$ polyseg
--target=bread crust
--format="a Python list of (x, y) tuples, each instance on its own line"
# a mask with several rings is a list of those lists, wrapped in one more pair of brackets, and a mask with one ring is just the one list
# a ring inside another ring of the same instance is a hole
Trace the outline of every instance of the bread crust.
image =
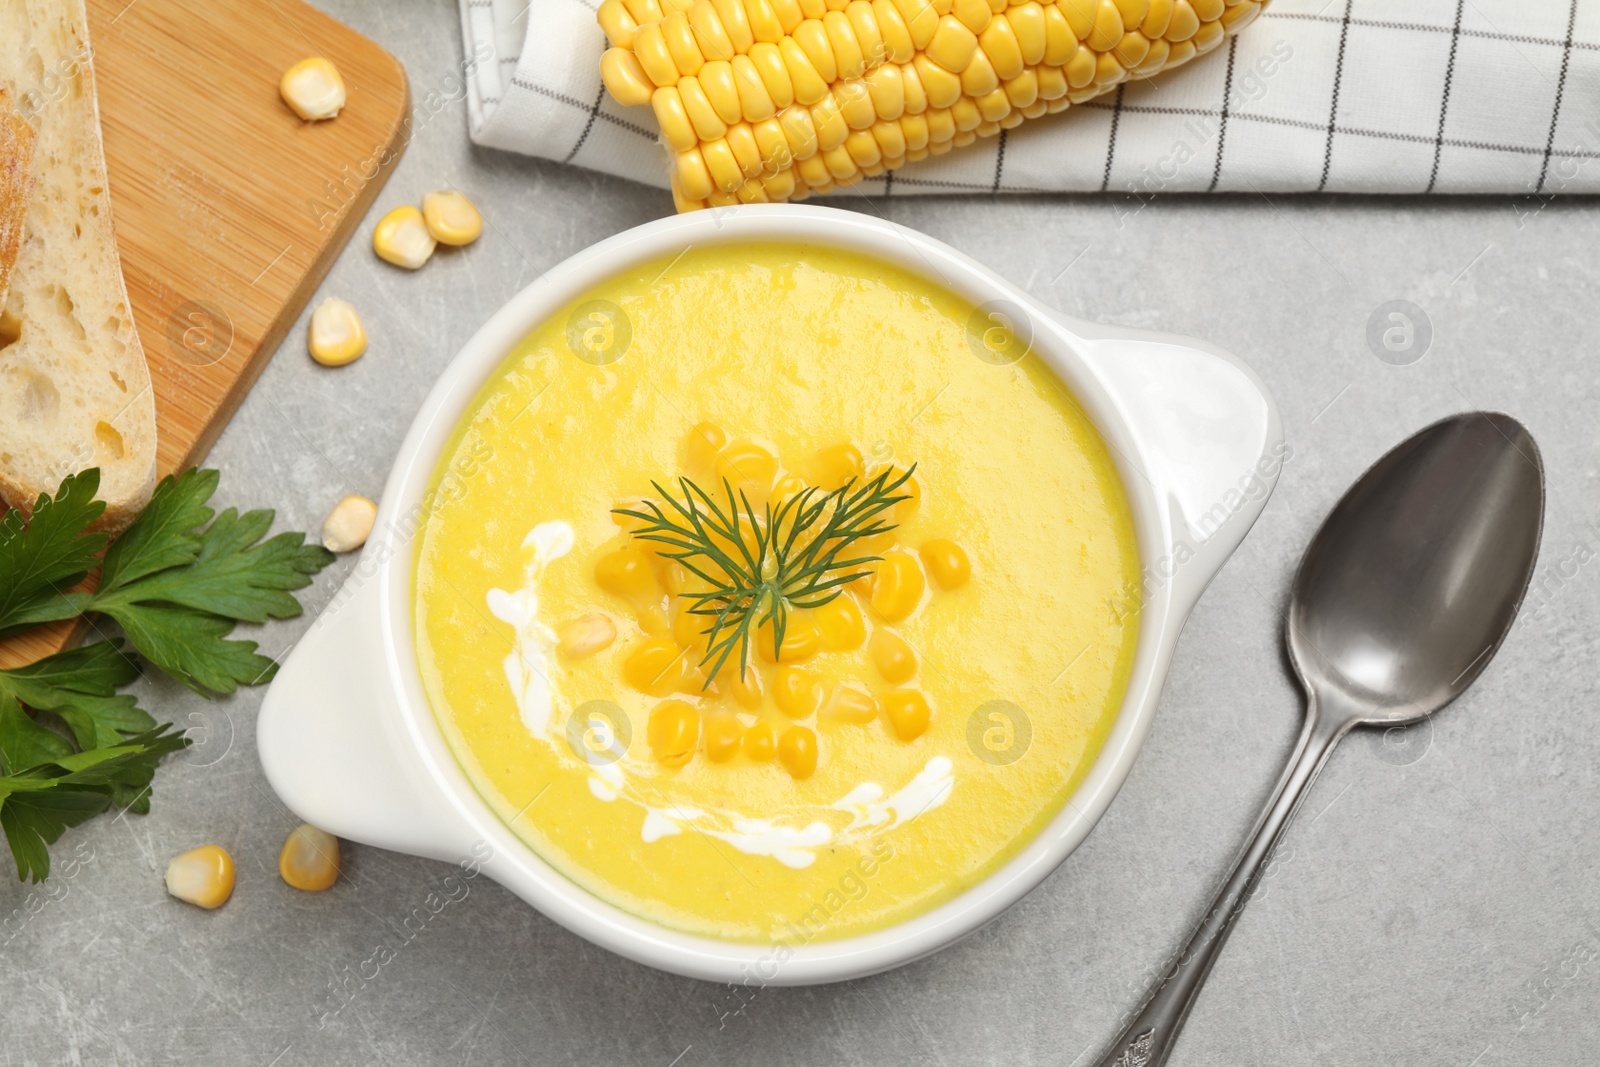
[(15, 107), (8, 91), (0, 85), (0, 313), (3, 313), (12, 273), (23, 239), (25, 218), (35, 181), (33, 162), (36, 134)]

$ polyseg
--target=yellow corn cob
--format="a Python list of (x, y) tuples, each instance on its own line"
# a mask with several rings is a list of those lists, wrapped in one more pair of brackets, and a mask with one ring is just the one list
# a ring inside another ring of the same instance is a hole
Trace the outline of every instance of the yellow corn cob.
[(655, 0), (603, 0), (597, 17), (612, 46), (601, 58), (602, 78), (620, 105), (652, 105), (665, 142), (673, 154), (672, 189), (679, 211), (743, 202), (797, 200), (871, 177), (1101, 95), (1129, 79), (1144, 79), (1212, 50), (1254, 20), (1268, 0)]

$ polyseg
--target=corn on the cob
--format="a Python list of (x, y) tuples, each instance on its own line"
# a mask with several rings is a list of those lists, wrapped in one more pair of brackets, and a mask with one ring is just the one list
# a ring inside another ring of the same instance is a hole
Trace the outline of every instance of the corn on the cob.
[(601, 59), (606, 88), (621, 105), (652, 105), (673, 160), (672, 189), (679, 211), (743, 202), (796, 200), (870, 177), (1093, 98), (1130, 79), (1144, 79), (1209, 51), (1254, 20), (1268, 0), (627, 0), (603, 0), (597, 17), (612, 46)]

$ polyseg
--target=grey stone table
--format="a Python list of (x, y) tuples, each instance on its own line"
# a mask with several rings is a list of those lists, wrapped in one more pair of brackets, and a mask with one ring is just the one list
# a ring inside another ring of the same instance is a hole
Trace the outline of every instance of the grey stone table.
[[(1592, 321), (1600, 278), (1600, 206), (1590, 201), (1200, 198), (1155, 200), (1141, 210), (1091, 198), (853, 202), (964, 249), (1048, 303), (1078, 316), (1205, 337), (1251, 362), (1276, 394), (1294, 450), (1265, 514), (1199, 605), (1182, 639), (1151, 736), (1119, 798), (1086, 843), (1032, 895), (990, 927), (930, 959), (878, 977), (827, 987), (747, 992), (668, 976), (618, 959), (563, 931), (484, 878), (423, 924), (401, 925), (444, 881), (445, 865), (348, 845), (345, 877), (330, 893), (298, 894), (277, 880), (275, 856), (293, 820), (266, 786), (252, 740), (259, 690), (214, 704), (152, 682), (143, 698), (163, 718), (199, 727), (202, 744), (160, 770), (151, 816), (96, 819), (57, 845), (57, 876), (43, 889), (0, 879), (0, 1058), (9, 1063), (446, 1064), (1058, 1064), (1088, 1061), (1201, 912), (1293, 741), (1301, 702), (1278, 647), (1286, 589), (1301, 547), (1346, 485), (1384, 449), (1436, 417), (1475, 406), (1505, 409), (1531, 426), (1549, 467), (1549, 512), (1536, 589), (1502, 652), (1476, 686), (1432, 724), (1396, 736), (1359, 736), (1336, 753), (1218, 965), (1172, 1062), (1177, 1065), (1409, 1064), (1454, 1067), (1593, 1062), (1600, 1039), (1600, 755), (1595, 646), (1600, 620), (1596, 471), (1600, 378)], [(428, 120), (323, 289), (361, 307), (373, 340), (363, 361), (330, 373), (303, 355), (304, 316), (212, 454), (227, 503), (276, 506), (285, 525), (311, 529), (342, 493), (377, 495), (402, 435), (437, 372), (484, 319), (543, 270), (596, 241), (672, 210), (666, 194), (468, 145), (459, 101)], [(479, 243), (412, 276), (375, 260), (367, 245), (380, 212), (449, 183), (470, 192), (491, 223)], [(419, 99), (445, 86), (460, 57), (455, 0), (396, 5), (330, 0), (324, 6), (401, 57)], [(231, 849), (240, 868), (233, 901), (209, 914), (169, 899), (160, 876), (171, 854), (209, 840)], [(1401, 367), (1375, 357), (1367, 320), (1391, 299), (1425, 308), (1433, 336), (1422, 359)], [(285, 652), (308, 624), (304, 618), (260, 634), (269, 653)], [(341, 560), (308, 592), (312, 611), (330, 598), (352, 561)], [(363, 968), (381, 945), (392, 959)]]

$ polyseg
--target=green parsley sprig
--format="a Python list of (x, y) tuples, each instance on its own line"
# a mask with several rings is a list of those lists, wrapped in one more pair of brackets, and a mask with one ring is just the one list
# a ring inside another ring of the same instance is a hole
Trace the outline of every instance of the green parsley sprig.
[[(207, 504), (219, 484), (217, 471), (192, 469), (161, 481), (146, 509), (108, 549), (106, 535), (89, 530), (106, 508), (98, 499), (99, 470), (91, 469), (64, 479), (55, 497), (41, 495), (26, 523), (16, 509), (0, 515), (0, 637), (87, 614), (114, 620), (138, 655), (203, 696), (220, 695), (270, 680), (277, 667), (252, 641), (227, 639), (236, 624), (293, 617), (303, 610), (294, 594), (334, 559), (331, 553), (295, 532), (266, 537), (274, 518), (270, 510), (216, 512)], [(140, 667), (118, 639), (106, 639), (46, 657), (28, 666), (0, 670), (0, 822), (22, 878), (41, 882), (49, 873), (48, 847), (63, 831), (114, 805), (142, 814), (148, 811), (151, 779), (161, 757), (190, 743), (137, 705), (136, 697), (116, 691), (140, 677)], [(101, 576), (94, 591), (72, 590), (98, 566)]]
[(875, 555), (851, 555), (863, 540), (897, 527), (880, 516), (910, 495), (896, 494), (912, 476), (914, 466), (903, 472), (888, 468), (858, 487), (854, 479), (831, 492), (808, 486), (775, 507), (769, 501), (760, 514), (746, 495), (724, 480), (725, 507), (689, 478), (680, 477), (681, 501), (658, 483), (651, 483), (667, 506), (647, 498), (638, 509), (614, 508), (616, 513), (642, 522), (633, 536), (670, 547), (662, 556), (678, 561), (709, 586), (706, 590), (686, 592), (691, 614), (711, 619), (705, 631), (708, 686), (737, 648), (740, 672), (747, 666), (753, 628), (771, 624), (775, 660), (782, 645), (790, 609), (821, 607), (841, 595), (844, 586), (870, 573), (862, 568), (882, 558)]

